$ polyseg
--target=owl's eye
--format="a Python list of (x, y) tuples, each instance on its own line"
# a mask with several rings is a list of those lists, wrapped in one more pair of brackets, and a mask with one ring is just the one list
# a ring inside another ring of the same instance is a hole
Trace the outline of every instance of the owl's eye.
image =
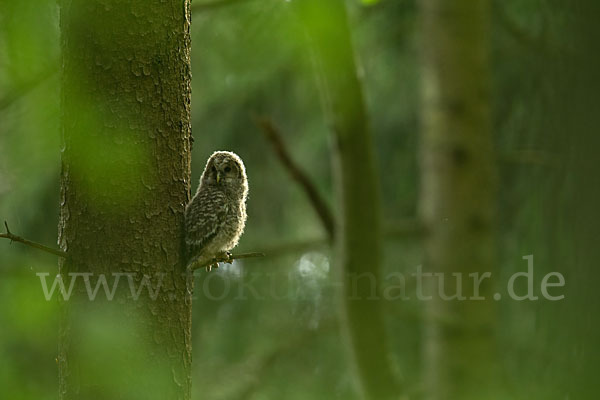
[(226, 166), (224, 169), (225, 172), (227, 173), (231, 172), (231, 168), (230, 166)]

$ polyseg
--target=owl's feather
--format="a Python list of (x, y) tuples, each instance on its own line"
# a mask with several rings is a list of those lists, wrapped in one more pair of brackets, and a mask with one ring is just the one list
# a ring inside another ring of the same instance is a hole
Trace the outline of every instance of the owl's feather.
[(214, 238), (225, 222), (227, 207), (225, 203), (216, 201), (210, 201), (215, 199), (209, 199), (205, 196), (200, 195), (194, 198), (189, 210), (186, 220), (186, 230), (187, 228), (186, 242), (188, 245), (202, 247), (209, 241)]
[(219, 254), (227, 251), (235, 247), (243, 231), (246, 218), (246, 209), (245, 204), (248, 188), (244, 165), (240, 158), (232, 152), (215, 152), (209, 159), (202, 175), (199, 187), (194, 197), (186, 208), (185, 214), (186, 242), (189, 260), (195, 262), (200, 261), (207, 261)]

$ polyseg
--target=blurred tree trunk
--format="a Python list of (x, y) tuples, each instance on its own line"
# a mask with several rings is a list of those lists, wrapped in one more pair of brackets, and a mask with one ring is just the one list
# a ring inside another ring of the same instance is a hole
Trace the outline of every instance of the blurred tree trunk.
[(600, 12), (600, 2), (593, 0), (575, 0), (568, 3), (550, 3), (547, 17), (560, 22), (552, 24), (548, 41), (560, 51), (558, 58), (544, 61), (543, 69), (548, 100), (543, 112), (542, 135), (555, 146), (551, 149), (560, 167), (553, 171), (543, 171), (543, 203), (539, 206), (546, 208), (539, 230), (549, 231), (552, 240), (543, 243), (550, 270), (563, 272), (566, 280), (563, 300), (545, 306), (544, 315), (536, 310), (536, 329), (542, 333), (535, 337), (537, 346), (541, 341), (548, 349), (554, 368), (547, 368), (548, 360), (544, 358), (538, 362), (540, 376), (552, 398), (596, 398), (600, 389), (597, 374), (600, 357), (598, 342), (600, 334), (598, 283), (600, 279), (600, 247), (597, 242), (600, 237), (600, 158), (597, 153), (600, 146), (598, 106), (600, 102), (600, 57), (597, 51), (600, 28), (596, 20)]
[[(487, 300), (468, 300), (475, 295), (472, 273), (482, 274), (494, 271), (495, 248), (493, 243), (495, 204), (495, 174), (490, 125), (489, 85), (489, 0), (421, 0), (422, 68), (422, 117), (421, 162), (422, 172), (421, 213), (428, 232), (425, 249), (425, 271), (431, 273), (443, 273), (443, 280), (431, 279), (433, 299), (428, 301), (425, 331), (425, 386), (428, 399), (490, 399), (495, 392), (496, 366), (494, 327), (495, 316), (492, 295), (491, 279), (483, 279), (478, 295)], [(456, 273), (462, 274), (462, 294), (467, 300), (444, 300), (439, 291), (449, 296), (457, 293)]]
[[(58, 358), (60, 399), (190, 399), (191, 333), (191, 276), (186, 274), (181, 244), (184, 204), (189, 200), (190, 154), (190, 0), (161, 2), (105, 0), (62, 1), (60, 11), (63, 58), (63, 133), (59, 246), (71, 256), (59, 266), (64, 280), (75, 279), (73, 296), (62, 304), (59, 353)], [(117, 286), (115, 298), (110, 302), (101, 287), (92, 302), (83, 280), (87, 278), (92, 289), (102, 275), (107, 279), (109, 288)], [(140, 287), (145, 281), (156, 293)], [(72, 273), (82, 273), (74, 279)]]
[(362, 396), (368, 399), (381, 400), (399, 398), (400, 388), (392, 372), (379, 288), (373, 290), (375, 285), (380, 286), (382, 245), (379, 178), (377, 173), (373, 142), (369, 129), (363, 96), (356, 69), (345, 7), (342, 0), (302, 0), (297, 3), (313, 49), (326, 119), (332, 133), (332, 148), (334, 180), (338, 213), (335, 233), (336, 261), (339, 278), (343, 284), (341, 300), (342, 308), (342, 328), (348, 341)]

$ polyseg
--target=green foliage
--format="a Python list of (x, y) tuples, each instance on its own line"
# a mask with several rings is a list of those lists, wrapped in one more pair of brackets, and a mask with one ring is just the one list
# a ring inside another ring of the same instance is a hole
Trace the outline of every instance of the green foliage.
[[(543, 399), (592, 398), (598, 324), (596, 304), (597, 260), (582, 227), (597, 226), (598, 212), (584, 201), (593, 197), (598, 169), (577, 163), (585, 143), (598, 143), (582, 134), (595, 125), (592, 107), (598, 104), (586, 88), (598, 83), (587, 79), (598, 57), (574, 55), (571, 44), (586, 45), (578, 17), (567, 5), (547, 0), (496, 1), (493, 19), (493, 101), (496, 148), (500, 182), (498, 228), (500, 283), (525, 266), (521, 256), (535, 254), (537, 285), (545, 272), (562, 271), (568, 283), (565, 302), (498, 302), (499, 336), (505, 380), (513, 398)], [(250, 180), (249, 218), (239, 251), (261, 250), (300, 240), (325, 238), (323, 229), (300, 188), (292, 182), (251, 118), (253, 114), (270, 116), (280, 128), (290, 151), (337, 213), (332, 197), (328, 128), (321, 110), (314, 65), (304, 32), (289, 1), (247, 1), (194, 14), (192, 26), (193, 118), (193, 191), (207, 158), (215, 150), (231, 150), (243, 156)], [(306, 399), (357, 398), (351, 375), (352, 364), (339, 339), (335, 282), (331, 278), (329, 250), (321, 248), (237, 263), (197, 277), (194, 303), (193, 366), (194, 398), (223, 399)], [(14, 233), (51, 245), (55, 244), (59, 196), (60, 144), (60, 102), (58, 34), (58, 13), (54, 0), (6, 0), (0, 12), (0, 220), (7, 219)], [(387, 226), (416, 214), (418, 197), (419, 67), (418, 11), (414, 1), (386, 0), (348, 1), (355, 52), (366, 97), (369, 120), (375, 137)], [(0, 239), (0, 386), (6, 399), (56, 399), (58, 309), (56, 300), (45, 301), (35, 272), (58, 272), (54, 258)], [(85, 189), (109, 211), (111, 203), (131, 200), (110, 189), (144, 173), (127, 169), (128, 159), (141, 158), (151, 163), (151, 154), (125, 138), (116, 143), (82, 135), (87, 152), (80, 154), (74, 174), (91, 182), (103, 181), (90, 170), (115, 177), (110, 187), (92, 184)], [(390, 355), (412, 398), (421, 399), (421, 357), (426, 338), (421, 329), (422, 302), (396, 300), (385, 309), (393, 351)], [(408, 277), (422, 261), (417, 239), (393, 239), (385, 244), (385, 273), (402, 272)], [(102, 350), (134, 344), (104, 335), (103, 324), (116, 324), (99, 318), (86, 325), (86, 334), (98, 336), (98, 368), (98, 380), (102, 380), (102, 368), (136, 368), (151, 375), (151, 367), (136, 359), (130, 366), (109, 366), (102, 364)], [(89, 116), (86, 123), (94, 124), (94, 106), (81, 99), (82, 112)], [(407, 296), (414, 298), (415, 280), (407, 279)], [(104, 93), (103, 104), (110, 104), (110, 96)], [(538, 155), (528, 158), (523, 149)]]

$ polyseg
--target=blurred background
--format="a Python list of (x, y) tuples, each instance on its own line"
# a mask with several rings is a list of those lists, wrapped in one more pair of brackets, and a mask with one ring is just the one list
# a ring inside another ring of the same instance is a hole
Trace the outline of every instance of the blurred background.
[[(211, 7), (194, 6), (192, 32), (193, 192), (209, 155), (216, 149), (238, 152), (246, 164), (250, 185), (247, 227), (238, 251), (266, 251), (265, 260), (240, 262), (219, 269), (211, 279), (201, 272), (195, 283), (213, 296), (195, 295), (193, 319), (193, 399), (358, 399), (352, 380), (351, 364), (338, 334), (338, 315), (325, 230), (302, 189), (289, 177), (254, 117), (266, 117), (274, 124), (295, 160), (333, 208), (328, 129), (324, 121), (312, 60), (301, 27), (288, 2), (247, 0)], [(545, 272), (558, 271), (565, 275), (564, 301), (500, 301), (498, 331), (504, 383), (511, 399), (592, 399), (597, 391), (599, 321), (598, 316), (598, 212), (597, 117), (597, 52), (591, 50), (595, 31), (590, 16), (573, 4), (550, 0), (494, 0), (492, 14), (493, 133), (500, 188), (498, 195), (498, 261), (501, 281), (525, 267), (522, 256), (535, 254), (537, 288)], [(59, 210), (60, 138), (59, 26), (57, 4), (51, 0), (2, 1), (0, 11), (0, 220), (7, 220), (13, 232), (41, 243), (55, 246)], [(347, 0), (350, 28), (373, 136), (381, 180), (384, 226), (391, 229), (415, 218), (418, 209), (419, 79), (418, 7), (414, 0)], [(57, 399), (58, 302), (45, 300), (35, 272), (57, 273), (57, 260), (51, 256), (2, 239), (0, 255), (0, 391), (9, 399)], [(388, 301), (385, 311), (392, 363), (410, 398), (422, 397), (423, 304), (414, 300)], [(401, 272), (408, 276), (421, 264), (420, 240), (407, 234), (386, 236), (383, 273)], [(407, 297), (413, 295), (414, 285), (408, 284)]]

